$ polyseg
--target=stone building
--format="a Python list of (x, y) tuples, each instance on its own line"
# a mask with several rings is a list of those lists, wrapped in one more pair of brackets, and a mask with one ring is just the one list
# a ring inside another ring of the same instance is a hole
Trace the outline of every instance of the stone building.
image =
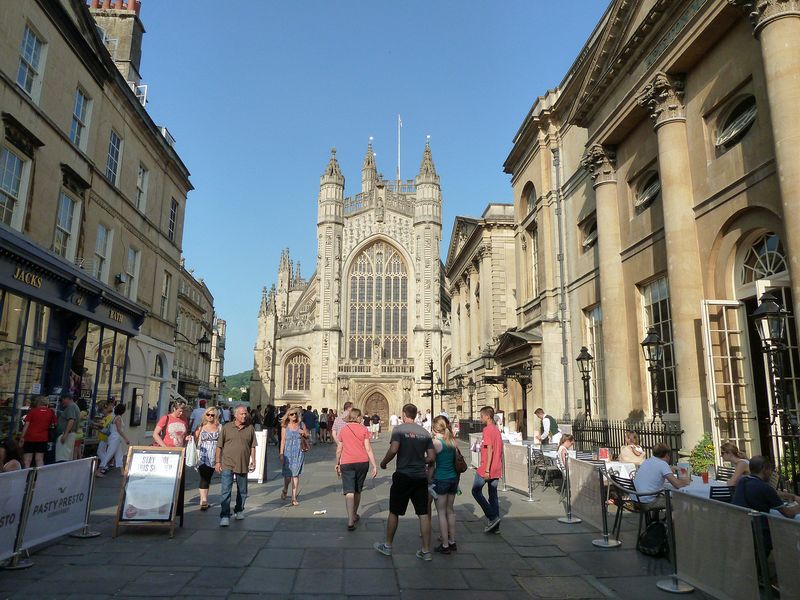
[[(55, 399), (60, 390), (71, 389), (84, 409), (111, 397), (128, 405), (127, 424), (132, 442), (142, 442), (168, 400), (173, 363), (178, 274), (187, 194), (192, 188), (187, 170), (169, 140), (147, 112), (138, 73), (143, 29), (137, 0), (89, 6), (80, 0), (37, 1), (21, 0), (0, 5), (0, 281), (0, 388), (8, 411), (16, 411), (32, 394), (44, 393)], [(3, 424), (18, 422), (9, 415), (1, 415)]]
[(226, 341), (226, 329), (227, 325), (225, 320), (215, 316), (213, 327), (211, 342), (211, 359), (209, 385), (211, 397), (216, 400), (220, 400), (224, 385), (224, 364)]
[(421, 402), (416, 383), (433, 362), (437, 378), (442, 372), (442, 359), (449, 350), (449, 298), (446, 293), (440, 255), (442, 197), (439, 180), (428, 144), (425, 148), (419, 172), (414, 180), (389, 181), (378, 175), (371, 142), (362, 165), (360, 193), (344, 198), (345, 182), (334, 151), (321, 178), (318, 202), (316, 270), (308, 280), (301, 278), (300, 265), (293, 262), (287, 249), (281, 254), (277, 285), (263, 292), (258, 320), (258, 331), (250, 393), (251, 404), (286, 403), (338, 408), (348, 399), (369, 412), (377, 412), (385, 419), (408, 401)]
[(178, 291), (178, 311), (175, 341), (176, 347), (174, 376), (178, 395), (191, 402), (197, 399), (216, 399), (216, 393), (212, 393), (211, 384), (212, 348), (212, 340), (215, 316), (213, 296), (202, 278), (195, 278), (193, 269), (187, 269), (182, 260), (179, 278)]
[(683, 444), (691, 447), (706, 430), (717, 440), (733, 439), (748, 455), (769, 452), (768, 428), (772, 418), (769, 380), (751, 316), (763, 291), (770, 290), (788, 312), (788, 349), (785, 360), (787, 404), (796, 415), (799, 367), (796, 314), (800, 304), (800, 214), (796, 209), (800, 192), (800, 162), (796, 157), (800, 122), (794, 115), (800, 72), (800, 16), (795, 2), (726, 0), (683, 2), (614, 0), (559, 87), (538, 98), (519, 130), (504, 168), (512, 177), (518, 226), (518, 274), (531, 280), (521, 295), (517, 327), (542, 334), (527, 352), (534, 369), (550, 355), (564, 363), (564, 376), (533, 385), (534, 400), (556, 415), (574, 416), (585, 409), (575, 358), (584, 344), (595, 357), (593, 414), (615, 418), (654, 413), (652, 388), (640, 343), (652, 326), (665, 344), (664, 361), (656, 376), (658, 409), (685, 429)]
[(510, 426), (517, 427), (517, 406), (502, 385), (486, 383), (486, 376), (499, 375), (494, 356), (501, 334), (516, 323), (516, 299), (517, 281), (514, 267), (516, 225), (513, 205), (493, 203), (487, 206), (480, 218), (456, 217), (451, 236), (445, 270), (451, 299), (451, 355), (445, 359), (444, 379), (449, 390), (461, 389), (461, 393), (449, 395), (445, 404), (450, 415), (476, 419), (481, 406), (489, 405), (505, 413)]

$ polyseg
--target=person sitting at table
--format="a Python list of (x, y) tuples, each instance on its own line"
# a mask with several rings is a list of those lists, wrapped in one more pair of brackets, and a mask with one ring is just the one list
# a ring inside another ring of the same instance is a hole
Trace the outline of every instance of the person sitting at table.
[(749, 462), (735, 444), (727, 442), (722, 444), (720, 448), (722, 460), (732, 464), (734, 468), (734, 474), (725, 482), (729, 486), (736, 486), (741, 479), (749, 473)]
[(785, 517), (793, 518), (800, 513), (800, 504), (790, 507), (784, 505), (784, 501), (791, 502), (798, 502), (798, 497), (786, 492), (780, 492), (771, 487), (768, 482), (774, 470), (774, 466), (769, 458), (762, 456), (753, 456), (749, 462), (749, 474), (743, 476), (736, 485), (732, 501), (734, 505), (752, 509), (761, 512), (767, 513), (774, 508)]
[(621, 447), (618, 458), (619, 462), (633, 464), (638, 467), (645, 461), (645, 454), (643, 449), (639, 444), (638, 434), (633, 431), (626, 431), (624, 436), (625, 440), (625, 445)]
[(637, 472), (633, 483), (636, 490), (645, 494), (638, 497), (638, 502), (644, 505), (644, 510), (655, 510), (667, 507), (664, 495), (653, 495), (647, 494), (662, 490), (666, 481), (677, 489), (684, 487), (690, 484), (692, 480), (679, 478), (674, 475), (670, 465), (671, 459), (671, 450), (666, 444), (660, 443), (653, 448), (651, 457), (643, 461)]
[(568, 455), (568, 451), (574, 446), (574, 436), (570, 434), (563, 434), (557, 451), (558, 458), (562, 466), (566, 464), (566, 459)]

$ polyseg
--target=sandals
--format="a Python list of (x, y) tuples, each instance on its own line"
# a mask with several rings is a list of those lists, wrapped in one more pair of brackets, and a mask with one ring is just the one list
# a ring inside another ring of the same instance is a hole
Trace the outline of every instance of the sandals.
[(288, 493), (287, 490), (283, 490), (281, 494), (281, 500), (286, 500), (287, 498)]
[(200, 506), (200, 510), (202, 511), (206, 511), (208, 510), (210, 505), (207, 503), (201, 503)]
[(296, 500), (292, 500), (291, 505), (294, 506), (299, 506), (300, 503)]
[(360, 520), (360, 515), (356, 514), (354, 520), (354, 524), (359, 522)]
[(356, 528), (355, 522), (354, 524), (350, 525), (347, 526), (347, 530), (350, 531), (354, 531)]

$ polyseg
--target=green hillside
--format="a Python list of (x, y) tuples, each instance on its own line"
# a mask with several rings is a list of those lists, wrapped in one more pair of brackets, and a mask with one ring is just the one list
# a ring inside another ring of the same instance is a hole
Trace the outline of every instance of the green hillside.
[(240, 388), (243, 387), (248, 388), (252, 370), (248, 370), (235, 374), (225, 375), (225, 385), (222, 393), (225, 398), (229, 397), (240, 401), (242, 392)]

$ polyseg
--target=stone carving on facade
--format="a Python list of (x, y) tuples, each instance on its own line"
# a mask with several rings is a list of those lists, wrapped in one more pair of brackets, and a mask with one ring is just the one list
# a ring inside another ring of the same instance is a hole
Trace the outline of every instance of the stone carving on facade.
[(747, 15), (757, 35), (761, 29), (774, 19), (781, 17), (787, 14), (794, 14), (800, 17), (800, 0), (728, 0), (729, 4), (742, 9)]
[(589, 172), (595, 186), (605, 183), (616, 182), (616, 151), (611, 147), (598, 144), (594, 144), (587, 149), (586, 153), (581, 161), (581, 166)]
[(663, 72), (657, 72), (650, 84), (646, 85), (637, 97), (637, 103), (650, 111), (650, 116), (654, 119), (656, 128), (668, 122), (675, 121), (685, 121), (686, 112), (683, 100), (684, 95), (685, 79), (680, 75), (669, 75)]

